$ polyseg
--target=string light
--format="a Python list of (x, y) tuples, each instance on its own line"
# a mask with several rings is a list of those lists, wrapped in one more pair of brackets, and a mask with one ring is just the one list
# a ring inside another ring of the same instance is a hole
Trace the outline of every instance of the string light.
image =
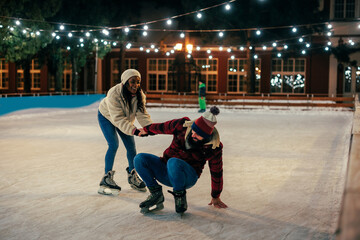
[(103, 28), (102, 33), (107, 36), (109, 35), (109, 31), (105, 29), (104, 30)]
[(224, 35), (224, 33), (223, 32), (219, 32), (219, 37), (223, 37)]
[(201, 13), (197, 13), (197, 15), (196, 15), (198, 19), (201, 19), (202, 18), (202, 14)]
[(297, 28), (295, 27), (293, 27), (292, 30), (293, 33), (296, 33), (297, 32)]
[(181, 38), (185, 38), (185, 34), (183, 33), (181, 33), (180, 36)]
[(15, 23), (16, 25), (20, 25), (21, 24), (19, 20), (16, 20)]
[(256, 33), (256, 35), (259, 35), (257, 36), (261, 35), (261, 31), (259, 30), (257, 30)]
[(172, 24), (172, 20), (170, 19), (168, 19), (166, 23), (168, 24), (166, 25), (171, 25)]
[(128, 27), (127, 27), (123, 30), (127, 33), (130, 31)]
[(288, 49), (288, 45), (284, 45), (284, 49)]
[(143, 29), (146, 30), (148, 30), (150, 28), (146, 25), (144, 25)]
[(144, 31), (142, 35), (145, 36), (147, 36), (148, 35), (146, 31)]
[(64, 25), (60, 25), (59, 29), (62, 30), (66, 29), (65, 28), (65, 26)]
[(68, 37), (70, 38), (74, 35), (71, 33), (72, 32), (68, 33)]
[(299, 38), (299, 42), (303, 42), (303, 38)]
[(86, 32), (85, 35), (86, 37), (90, 37), (91, 34), (88, 32)]
[(231, 8), (230, 4), (226, 4), (225, 8), (226, 10), (230, 10)]

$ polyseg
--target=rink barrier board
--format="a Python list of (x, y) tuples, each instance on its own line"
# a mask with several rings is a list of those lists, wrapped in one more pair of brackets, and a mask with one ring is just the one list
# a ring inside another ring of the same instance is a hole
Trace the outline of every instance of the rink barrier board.
[(348, 162), (346, 176), (345, 186), (343, 194), (339, 220), (338, 225), (336, 232), (336, 240), (360, 240), (360, 106), (358, 96), (356, 96), (355, 103), (355, 110), (353, 120), (352, 133), (351, 137)]
[(28, 109), (33, 108), (75, 108), (87, 106), (96, 102), (100, 100), (106, 96), (103, 94), (90, 94), (88, 95), (63, 95), (41, 96), (3, 97), (0, 98), (0, 116), (6, 114), (10, 113), (15, 111)]

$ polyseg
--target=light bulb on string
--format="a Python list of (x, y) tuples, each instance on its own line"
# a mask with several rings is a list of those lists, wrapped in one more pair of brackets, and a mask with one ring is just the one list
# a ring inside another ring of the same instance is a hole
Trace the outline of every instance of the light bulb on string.
[(91, 33), (90, 35), (90, 32), (86, 32), (85, 35), (86, 37), (90, 37)]
[(146, 53), (150, 53), (150, 49), (146, 49)]
[(84, 39), (82, 38), (79, 39), (80, 42), (84, 42)]
[(284, 45), (284, 49), (288, 49), (288, 45)]
[(62, 30), (66, 29), (65, 28), (65, 26), (64, 25), (60, 25), (59, 29)]
[(265, 46), (263, 46), (262, 49), (265, 50), (268, 48)]
[(169, 19), (166, 21), (167, 25), (171, 25), (172, 24), (172, 20), (170, 19)]
[(131, 43), (128, 43), (126, 46), (127, 49), (130, 49), (132, 45)]
[(84, 47), (84, 44), (82, 43), (79, 45), (82, 47)]
[(257, 30), (256, 33), (256, 35), (259, 35), (257, 36), (261, 35), (261, 31), (259, 30)]
[(124, 30), (127, 34), (130, 30), (127, 26)]
[(14, 31), (14, 27), (10, 27), (9, 29), (10, 31)]
[(145, 50), (144, 49), (142, 46), (138, 49), (141, 51)]
[(118, 44), (115, 42), (113, 42), (113, 46), (116, 46)]
[(295, 27), (293, 27), (292, 30), (293, 33), (296, 33), (297, 32), (297, 28)]
[(299, 42), (303, 42), (305, 40), (303, 38), (299, 38)]
[(328, 24), (327, 27), (329, 29), (333, 28), (332, 27), (332, 24)]
[(219, 51), (223, 51), (223, 47), (221, 45), (219, 48)]
[(325, 49), (325, 51), (329, 51), (329, 47), (326, 46)]
[(201, 47), (200, 49), (200, 46), (197, 46), (196, 49), (198, 51), (200, 51)]
[(301, 52), (303, 55), (307, 53), (306, 52), (305, 50), (301, 50), (303, 51)]
[(146, 30), (148, 30), (149, 27), (146, 25), (144, 25), (143, 29)]
[(242, 45), (239, 49), (239, 50), (244, 51), (244, 47)]
[(254, 56), (254, 59), (258, 59), (258, 55), (256, 53)]
[(148, 35), (146, 31), (145, 30), (142, 34), (143, 36), (147, 36)]
[(224, 33), (223, 32), (219, 32), (219, 37), (223, 37), (224, 35)]
[(155, 45), (153, 44), (150, 46), (153, 50), (155, 47)]
[(277, 57), (279, 58), (283, 55), (281, 53), (277, 53)]
[(328, 41), (327, 44), (329, 46), (333, 45), (332, 44), (331, 41)]
[(24, 28), (22, 32), (24, 33), (22, 34), (24, 34), (28, 33), (27, 32)]
[(15, 24), (19, 26), (21, 23), (18, 19), (17, 21), (16, 19)]
[(211, 52), (210, 48), (209, 50), (208, 48), (207, 53), (210, 54)]
[(225, 8), (228, 12), (231, 8), (230, 4), (226, 4), (225, 7)]
[(231, 48), (227, 48), (227, 52), (231, 52)]
[(59, 40), (60, 38), (59, 34), (58, 36), (57, 34), (56, 39)]
[(109, 35), (109, 31), (107, 29), (103, 29), (102, 32), (104, 35), (108, 36)]
[(310, 46), (310, 44), (308, 43), (306, 43), (306, 47), (309, 48)]
[(70, 50), (71, 49), (70, 46), (67, 46), (67, 50)]
[(214, 57), (211, 55), (209, 55), (209, 59), (212, 59)]
[(56, 33), (54, 31), (52, 34), (52, 37), (56, 37)]
[(170, 56), (170, 53), (168, 52), (166, 52), (166, 56)]
[(331, 32), (327, 32), (327, 36), (331, 36), (333, 34)]
[(236, 58), (235, 57), (233, 54), (231, 57), (232, 60)]
[(41, 35), (40, 31), (36, 31), (36, 35), (39, 36)]
[(96, 39), (95, 37), (94, 42), (97, 43), (98, 41), (97, 37)]
[(273, 45), (271, 46), (276, 47), (277, 45), (277, 43), (275, 42), (271, 44)]
[(196, 13), (198, 14), (196, 15), (198, 19), (202, 18), (202, 13), (198, 12), (200, 13)]
[(70, 38), (74, 35), (71, 33), (72, 32), (68, 33), (68, 37)]
[(159, 50), (157, 48), (153, 50), (156, 52), (156, 54)]
[(185, 38), (185, 34), (183, 33), (181, 33), (180, 36), (181, 38)]

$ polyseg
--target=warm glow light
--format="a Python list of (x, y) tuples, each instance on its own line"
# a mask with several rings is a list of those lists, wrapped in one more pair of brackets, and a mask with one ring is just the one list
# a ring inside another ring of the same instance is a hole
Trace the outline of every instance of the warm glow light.
[(192, 52), (193, 48), (193, 45), (192, 44), (188, 44), (186, 45), (186, 49), (188, 52)]
[(182, 50), (182, 43), (177, 43), (174, 48), (175, 50), (180, 51)]
[(181, 38), (184, 38), (185, 36), (184, 32), (183, 34), (182, 32), (180, 35)]

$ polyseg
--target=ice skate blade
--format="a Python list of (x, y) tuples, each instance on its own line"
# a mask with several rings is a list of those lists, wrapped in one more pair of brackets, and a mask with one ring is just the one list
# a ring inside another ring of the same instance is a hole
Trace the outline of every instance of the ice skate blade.
[(142, 192), (146, 192), (147, 191), (146, 188), (139, 188), (135, 186), (130, 184), (130, 187), (134, 189), (135, 190)]
[(142, 208), (141, 208), (140, 212), (143, 214), (154, 212), (158, 211), (164, 208), (164, 207), (163, 203), (161, 203), (156, 205), (155, 205), (149, 208), (146, 207)]
[(116, 189), (112, 189), (102, 186), (100, 186), (99, 190), (98, 188), (98, 193), (104, 195), (119, 195), (120, 190)]

